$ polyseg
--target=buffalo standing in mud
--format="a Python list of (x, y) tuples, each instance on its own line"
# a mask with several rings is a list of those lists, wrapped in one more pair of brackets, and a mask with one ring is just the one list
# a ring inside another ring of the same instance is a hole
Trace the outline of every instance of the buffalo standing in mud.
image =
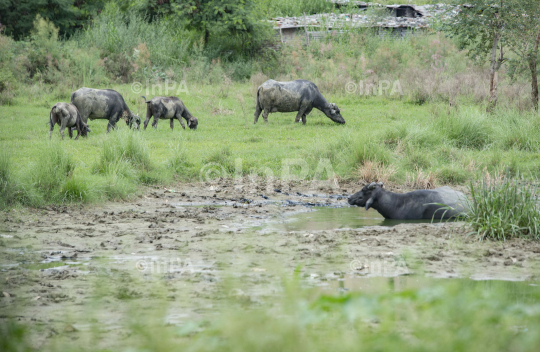
[(351, 196), (348, 200), (349, 205), (363, 206), (367, 210), (371, 207), (378, 211), (385, 219), (409, 220), (432, 219), (445, 219), (457, 217), (464, 215), (467, 211), (467, 199), (465, 195), (446, 186), (430, 190), (419, 190), (410, 192), (403, 194), (394, 193), (383, 189), (383, 184), (374, 182), (364, 187), (360, 191)]
[(274, 112), (292, 112), (299, 111), (294, 122), (299, 122), (302, 118), (302, 123), (306, 125), (306, 117), (314, 107), (322, 112), (333, 121), (340, 124), (346, 124), (336, 104), (330, 103), (324, 98), (315, 84), (306, 80), (297, 80), (289, 82), (280, 82), (272, 80), (268, 80), (258, 88), (254, 123), (257, 123), (259, 117), (262, 111), (264, 121), (268, 123), (268, 114)]
[(170, 119), (170, 127), (172, 131), (174, 127), (174, 119), (177, 118), (184, 130), (185, 126), (182, 117), (186, 120), (187, 124), (190, 129), (196, 129), (198, 124), (198, 119), (191, 114), (180, 99), (172, 96), (168, 97), (155, 97), (147, 101), (144, 95), (142, 97), (147, 105), (147, 109), (146, 118), (144, 122), (144, 129), (146, 129), (150, 119), (153, 115), (154, 119), (152, 126), (157, 129), (157, 125), (160, 119)]
[(51, 138), (55, 124), (60, 125), (60, 133), (63, 140), (64, 138), (64, 130), (68, 128), (69, 137), (73, 139), (73, 132), (71, 128), (77, 129), (77, 135), (75, 139), (76, 141), (81, 134), (85, 138), (90, 130), (85, 122), (83, 122), (80, 113), (75, 105), (68, 103), (59, 102), (53, 106), (50, 112), (50, 124), (49, 137)]
[(102, 90), (82, 87), (71, 94), (71, 103), (75, 105), (79, 111), (83, 122), (87, 123), (88, 119), (106, 119), (109, 121), (107, 127), (109, 133), (111, 128), (115, 128), (118, 120), (122, 118), (130, 128), (140, 128), (140, 117), (132, 113), (126, 104), (121, 94), (114, 90), (110, 89), (106, 89)]

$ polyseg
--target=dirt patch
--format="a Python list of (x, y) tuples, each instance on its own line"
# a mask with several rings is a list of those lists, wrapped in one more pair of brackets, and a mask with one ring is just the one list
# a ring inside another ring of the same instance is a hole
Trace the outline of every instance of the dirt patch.
[[(49, 207), (45, 209), (14, 210), (0, 214), (1, 288), (0, 309), (4, 315), (41, 327), (34, 331), (35, 346), (41, 346), (49, 337), (68, 332), (72, 335), (92, 329), (73, 317), (90, 315), (113, 340), (135, 301), (145, 310), (169, 302), (168, 322), (173, 324), (210, 314), (222, 297), (238, 294), (252, 303), (280, 291), (282, 275), (298, 271), (305, 285), (344, 289), (350, 279), (365, 277), (422, 274), (440, 278), (459, 277), (518, 280), (533, 279), (538, 271), (540, 244), (524, 240), (513, 240), (506, 242), (479, 242), (466, 234), (471, 230), (461, 223), (425, 224), (402, 224), (392, 227), (371, 227), (355, 229), (280, 231), (267, 224), (286, 220), (289, 214), (311, 210), (312, 205), (345, 206), (347, 194), (355, 192), (357, 185), (347, 185), (337, 190), (326, 189), (313, 191), (299, 184), (290, 190), (241, 192), (229, 181), (216, 184), (181, 184), (173, 189), (155, 188), (134, 201), (86, 207)], [(242, 290), (228, 288), (229, 279), (241, 284)], [(94, 311), (93, 304), (99, 298), (99, 310)]]

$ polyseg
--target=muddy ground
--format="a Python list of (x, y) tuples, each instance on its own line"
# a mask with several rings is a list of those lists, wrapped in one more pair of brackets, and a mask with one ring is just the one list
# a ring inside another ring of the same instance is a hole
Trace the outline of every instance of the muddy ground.
[(523, 240), (512, 240), (505, 242), (480, 242), (467, 234), (471, 231), (464, 223), (420, 224), (402, 224), (392, 227), (372, 227), (349, 229), (290, 231), (280, 225), (293, 213), (313, 211), (312, 205), (346, 206), (346, 196), (357, 189), (359, 185), (347, 185), (337, 189), (319, 189), (315, 193), (300, 185), (286, 192), (244, 192), (237, 190), (231, 182), (216, 184), (180, 184), (172, 189), (155, 188), (133, 201), (95, 206), (69, 206), (19, 210), (0, 213), (0, 280), (1, 284), (0, 315), (2, 319), (15, 318), (31, 327), (33, 343), (36, 347), (46, 346), (51, 336), (65, 336), (65, 340), (82, 338), (98, 324), (103, 348), (121, 343), (125, 325), (135, 311), (151, 315), (166, 302), (166, 323), (181, 325), (185, 322), (211, 316), (224, 297), (235, 297), (253, 305), (281, 292), (283, 278), (298, 270), (303, 284), (333, 291), (362, 288), (361, 279), (367, 277), (395, 277), (417, 274), (441, 278), (463, 277), (477, 279), (525, 280), (538, 278), (540, 243)]

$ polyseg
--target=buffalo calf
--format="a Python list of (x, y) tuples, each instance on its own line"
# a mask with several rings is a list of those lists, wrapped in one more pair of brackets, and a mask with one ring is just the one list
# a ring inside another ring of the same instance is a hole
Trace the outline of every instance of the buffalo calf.
[(52, 134), (55, 124), (58, 124), (60, 127), (60, 134), (64, 140), (64, 130), (68, 128), (69, 137), (72, 138), (72, 127), (77, 130), (76, 141), (79, 137), (79, 135), (86, 137), (88, 132), (90, 132), (90, 130), (87, 125), (87, 124), (82, 121), (80, 114), (76, 106), (72, 104), (68, 103), (59, 102), (53, 106), (50, 112), (50, 124), (49, 137), (51, 138)]
[(190, 129), (196, 129), (199, 121), (191, 114), (180, 99), (172, 96), (164, 97), (157, 96), (147, 101), (143, 95), (142, 97), (147, 105), (147, 111), (146, 118), (144, 122), (144, 129), (146, 129), (150, 119), (153, 115), (154, 119), (152, 126), (156, 129), (159, 119), (170, 119), (170, 128), (174, 129), (174, 119), (177, 119), (180, 123), (183, 129), (186, 129), (182, 118), (186, 120), (187, 124)]

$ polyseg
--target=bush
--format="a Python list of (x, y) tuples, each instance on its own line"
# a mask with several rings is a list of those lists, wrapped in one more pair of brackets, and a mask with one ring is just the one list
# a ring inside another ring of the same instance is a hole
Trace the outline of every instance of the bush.
[(470, 204), (471, 211), (467, 220), (474, 230), (474, 234), (481, 240), (488, 239), (504, 240), (515, 237), (526, 237), (534, 239), (540, 239), (540, 211), (538, 205), (538, 187), (512, 179), (505, 178), (500, 182), (493, 182), (484, 178), (478, 186), (471, 182), (470, 189), (472, 200)]

